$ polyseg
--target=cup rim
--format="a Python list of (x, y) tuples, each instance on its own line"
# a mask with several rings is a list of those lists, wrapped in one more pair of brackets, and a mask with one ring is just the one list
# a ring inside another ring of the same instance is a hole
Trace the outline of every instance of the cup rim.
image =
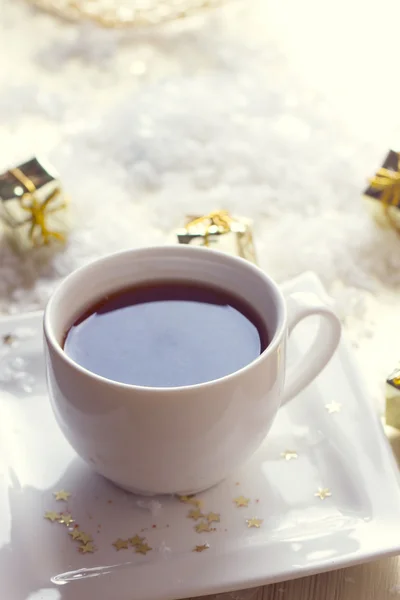
[[(206, 389), (212, 386), (223, 384), (234, 379), (255, 368), (276, 350), (284, 334), (287, 321), (287, 308), (283, 293), (273, 279), (266, 274), (260, 267), (241, 257), (230, 255), (215, 249), (182, 245), (167, 245), (133, 248), (103, 255), (88, 263), (79, 267), (66, 276), (58, 285), (52, 293), (45, 308), (43, 318), (43, 327), (45, 339), (60, 358), (76, 371), (100, 383), (121, 389), (132, 390), (154, 394), (167, 393), (179, 393)], [(165, 256), (165, 252), (170, 250), (187, 254), (209, 255), (214, 254), (233, 265), (237, 263), (262, 279), (272, 292), (278, 311), (278, 322), (273, 336), (267, 347), (259, 356), (238, 370), (217, 379), (189, 385), (169, 387), (158, 387), (144, 386), (116, 381), (95, 373), (85, 368), (68, 356), (56, 338), (51, 321), (51, 312), (58, 297), (63, 293), (63, 289), (82, 273), (93, 265), (105, 262), (110, 259), (114, 260), (131, 254), (137, 256), (150, 253), (154, 254), (161, 253)]]

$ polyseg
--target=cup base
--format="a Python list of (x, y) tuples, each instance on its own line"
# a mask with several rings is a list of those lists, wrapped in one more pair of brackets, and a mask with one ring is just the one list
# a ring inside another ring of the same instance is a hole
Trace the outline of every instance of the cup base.
[(129, 493), (146, 497), (153, 497), (163, 495), (188, 496), (192, 496), (199, 493), (203, 492), (211, 488), (220, 483), (220, 481), (204, 487), (198, 488), (194, 490), (188, 490), (172, 492), (166, 491), (152, 492), (121, 484), (113, 480), (110, 480), (115, 486)]

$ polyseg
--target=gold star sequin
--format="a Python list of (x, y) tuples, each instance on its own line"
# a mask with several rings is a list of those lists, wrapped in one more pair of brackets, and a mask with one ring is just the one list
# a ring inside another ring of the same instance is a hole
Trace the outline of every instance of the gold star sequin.
[(240, 496), (236, 498), (232, 501), (236, 504), (237, 507), (248, 507), (248, 505), (250, 501), (250, 499), (243, 496)]
[(83, 532), (80, 532), (79, 541), (83, 542), (83, 544), (88, 544), (88, 543), (93, 541), (91, 535)]
[(180, 502), (185, 503), (190, 503), (190, 502), (192, 498), (191, 496), (183, 495), (178, 497), (180, 501)]
[(128, 540), (124, 540), (120, 538), (119, 538), (112, 544), (116, 549), (118, 551), (122, 549), (128, 549), (128, 545), (129, 541)]
[(141, 537), (136, 534), (134, 537), (130, 538), (129, 538), (128, 542), (129, 542), (131, 546), (137, 546), (142, 544), (145, 540), (145, 538), (143, 537)]
[(74, 521), (71, 514), (67, 513), (62, 513), (64, 514), (59, 515), (58, 522), (67, 526), (68, 526), (75, 522)]
[(73, 530), (69, 532), (69, 534), (72, 538), (74, 540), (81, 541), (81, 535), (85, 535), (83, 532), (78, 529), (73, 529)]
[(329, 489), (330, 488), (318, 488), (318, 493), (317, 491), (314, 495), (315, 497), (319, 497), (322, 501), (323, 500), (326, 498), (331, 496), (332, 495)]
[(209, 523), (205, 522), (207, 521), (203, 521), (201, 522), (195, 526), (195, 529), (197, 533), (205, 532), (209, 532), (211, 531), (210, 528)]
[(193, 548), (193, 552), (198, 552), (198, 553), (202, 552), (210, 548), (209, 544), (204, 544), (202, 545), (196, 545), (194, 549)]
[(297, 459), (298, 457), (298, 455), (296, 451), (292, 450), (285, 450), (285, 451), (281, 453), (281, 457), (287, 461), (289, 461), (293, 459)]
[(208, 523), (216, 522), (220, 522), (220, 514), (209, 512), (206, 516)]
[(182, 496), (178, 496), (179, 500), (183, 503), (190, 504), (199, 508), (202, 506), (202, 501), (198, 499), (194, 496), (190, 496), (184, 495)]
[(59, 501), (67, 501), (68, 499), (71, 495), (72, 494), (64, 490), (61, 490), (57, 492), (53, 492), (53, 496), (54, 495), (56, 500)]
[(337, 413), (341, 411), (342, 406), (343, 405), (332, 400), (332, 402), (326, 405), (325, 406), (329, 414)]
[(204, 515), (200, 510), (198, 507), (195, 509), (190, 510), (187, 516), (189, 518), (196, 520), (198, 520), (204, 517)]
[(47, 511), (44, 515), (44, 517), (52, 522), (58, 521), (60, 517), (60, 514), (52, 511)]
[(248, 528), (260, 528), (263, 522), (263, 519), (253, 518), (249, 518), (251, 519), (246, 519), (246, 521)]
[(82, 553), (93, 553), (95, 550), (96, 549), (94, 545), (90, 542), (89, 542), (79, 546), (79, 551)]
[(144, 543), (135, 546), (135, 553), (139, 553), (145, 555), (150, 551), (153, 549), (146, 543)]

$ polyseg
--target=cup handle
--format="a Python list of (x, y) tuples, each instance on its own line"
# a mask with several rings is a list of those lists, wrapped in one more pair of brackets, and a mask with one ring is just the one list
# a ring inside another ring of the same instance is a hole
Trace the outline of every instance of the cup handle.
[(299, 292), (291, 294), (286, 297), (288, 312), (288, 332), (289, 336), (299, 322), (310, 316), (319, 315), (320, 323), (316, 338), (306, 354), (300, 358), (286, 374), (282, 405), (292, 399), (316, 377), (329, 361), (334, 353), (339, 343), (341, 334), (341, 325), (338, 318), (330, 307), (316, 294)]

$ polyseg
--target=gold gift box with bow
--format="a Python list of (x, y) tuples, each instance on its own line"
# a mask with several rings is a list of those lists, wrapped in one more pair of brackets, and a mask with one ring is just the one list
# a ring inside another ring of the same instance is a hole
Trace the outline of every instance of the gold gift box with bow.
[(187, 244), (212, 248), (232, 255), (241, 257), (256, 264), (256, 256), (251, 225), (251, 221), (243, 217), (231, 216), (228, 211), (224, 210), (215, 211), (203, 216), (193, 215), (186, 217), (184, 226), (175, 231), (174, 235), (180, 244)]
[(12, 168), (0, 175), (0, 215), (11, 242), (20, 249), (28, 249), (35, 247), (47, 246), (54, 243), (63, 243), (66, 239), (68, 226), (65, 216), (67, 202), (55, 170), (42, 159), (33, 158), (28, 161)]
[(393, 227), (396, 231), (400, 232), (400, 154), (390, 149), (382, 165), (377, 172), (374, 177), (370, 179), (368, 188), (364, 192), (364, 196), (368, 203), (372, 213), (378, 224), (384, 227)]
[(400, 429), (400, 367), (398, 367), (390, 374), (386, 381), (386, 424), (395, 428)]

